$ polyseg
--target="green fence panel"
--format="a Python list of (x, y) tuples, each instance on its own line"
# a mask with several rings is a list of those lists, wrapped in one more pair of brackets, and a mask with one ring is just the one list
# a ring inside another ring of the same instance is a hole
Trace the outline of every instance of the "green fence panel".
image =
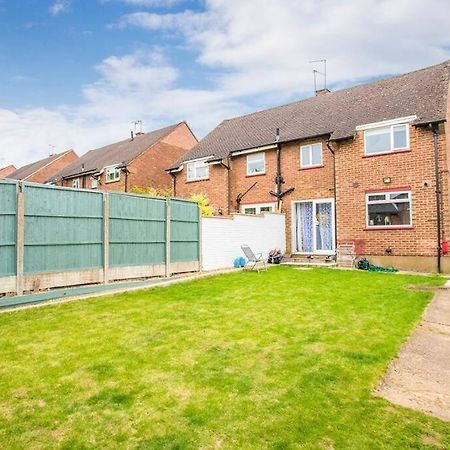
[(17, 214), (17, 183), (6, 180), (0, 180), (0, 276), (12, 276), (16, 274), (16, 247), (17, 225), (16, 212)]
[(178, 199), (171, 199), (171, 221), (170, 234), (171, 246), (170, 250), (172, 262), (195, 261), (199, 259), (199, 209), (197, 203)]
[(98, 268), (103, 267), (103, 196), (100, 192), (69, 189), (26, 183), (23, 189), (25, 196), (24, 229), (24, 273), (58, 272)]
[(109, 193), (109, 240), (110, 244), (109, 251), (109, 266), (127, 266), (165, 264), (166, 218), (166, 199), (161, 199), (123, 194)]

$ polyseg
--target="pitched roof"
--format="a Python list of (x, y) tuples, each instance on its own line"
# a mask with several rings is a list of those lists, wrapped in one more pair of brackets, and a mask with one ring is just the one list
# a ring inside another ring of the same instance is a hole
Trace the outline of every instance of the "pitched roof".
[(0, 177), (6, 177), (10, 174), (17, 170), (15, 166), (13, 165), (8, 165), (10, 166), (1, 167), (0, 170)]
[(289, 104), (230, 119), (226, 119), (170, 168), (178, 168), (182, 162), (212, 155), (217, 159), (222, 158), (235, 151), (254, 148), (274, 143), (276, 128), (280, 128), (280, 141), (284, 142), (330, 134), (333, 141), (351, 137), (355, 134), (355, 126), (396, 118), (417, 115), (416, 124), (445, 120), (450, 66), (450, 60), (437, 65), (387, 79), (319, 95)]
[(127, 164), (133, 160), (150, 147), (172, 132), (180, 124), (179, 123), (147, 133), (137, 134), (132, 141), (131, 138), (96, 149), (89, 151), (83, 155), (76, 161), (65, 168), (57, 174), (52, 179), (57, 179), (74, 176), (84, 172), (100, 171), (105, 167), (118, 164)]
[(73, 151), (72, 149), (66, 151), (46, 157), (46, 158), (33, 162), (27, 165), (21, 167), (10, 174), (6, 177), (9, 178), (19, 180), (24, 180), (51, 163), (57, 160), (66, 154)]

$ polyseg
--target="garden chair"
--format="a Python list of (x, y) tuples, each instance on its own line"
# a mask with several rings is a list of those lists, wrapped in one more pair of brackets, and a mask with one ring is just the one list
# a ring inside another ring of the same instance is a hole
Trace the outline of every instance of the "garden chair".
[(266, 264), (265, 258), (264, 258), (262, 253), (255, 254), (248, 245), (242, 245), (241, 248), (247, 259), (246, 265), (245, 264), (244, 268), (249, 268), (246, 266), (251, 265), (252, 266), (248, 269), (251, 270), (257, 270), (259, 273), (259, 267), (256, 265), (259, 263), (263, 263), (263, 267), (265, 271), (267, 269)]

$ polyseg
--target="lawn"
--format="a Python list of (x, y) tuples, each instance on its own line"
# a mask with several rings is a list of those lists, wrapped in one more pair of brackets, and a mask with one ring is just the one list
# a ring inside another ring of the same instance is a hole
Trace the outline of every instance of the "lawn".
[(387, 366), (420, 318), (432, 295), (430, 291), (409, 289), (412, 284), (437, 285), (444, 281), (440, 278), (318, 269), (301, 271), (291, 267), (277, 267), (261, 273), (237, 273), (215, 276), (183, 284), (13, 312), (0, 315), (0, 440), (2, 448), (140, 448), (144, 449), (237, 448), (311, 449), (450, 448), (450, 424), (414, 411), (395, 406), (371, 394)]

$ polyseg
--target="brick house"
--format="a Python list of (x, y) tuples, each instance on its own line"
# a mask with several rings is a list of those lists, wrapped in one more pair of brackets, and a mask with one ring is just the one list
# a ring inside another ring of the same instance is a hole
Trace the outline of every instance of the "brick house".
[(336, 243), (354, 243), (358, 255), (367, 255), (373, 263), (387, 264), (406, 269), (450, 272), (450, 259), (446, 254), (450, 228), (449, 183), (450, 147), (448, 126), (450, 61), (388, 79), (333, 92), (320, 91), (312, 98), (224, 121), (168, 170), (173, 176), (176, 195), (184, 197), (196, 193), (206, 193), (218, 213), (238, 212), (252, 214), (279, 210), (286, 214), (287, 253), (302, 256), (327, 257), (335, 254)]
[(138, 133), (125, 140), (98, 149), (90, 150), (76, 161), (47, 181), (59, 185), (68, 187), (123, 191), (128, 192), (134, 187), (171, 188), (171, 176), (164, 170), (198, 142), (186, 122), (183, 122), (147, 133)]
[(39, 183), (45, 183), (47, 179), (54, 176), (63, 169), (78, 159), (78, 156), (74, 150), (71, 149), (64, 152), (52, 155), (19, 168), (5, 177), (23, 181), (27, 181)]
[(0, 168), (0, 178), (5, 178), (9, 175), (16, 171), (18, 169), (13, 165), (10, 165)]

